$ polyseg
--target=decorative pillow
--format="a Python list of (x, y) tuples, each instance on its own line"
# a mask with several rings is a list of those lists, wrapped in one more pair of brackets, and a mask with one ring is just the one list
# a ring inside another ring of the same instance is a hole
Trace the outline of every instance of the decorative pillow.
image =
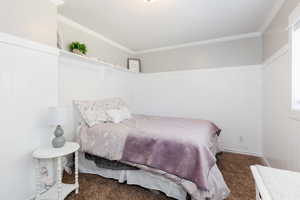
[(131, 118), (131, 114), (127, 107), (122, 107), (118, 109), (114, 109), (108, 110), (106, 112), (109, 117), (109, 121), (110, 121), (114, 123), (119, 123), (123, 121), (124, 120), (129, 119)]
[(74, 104), (77, 106), (80, 113), (82, 117), (85, 121), (89, 127), (91, 127), (95, 125), (106, 121), (110, 121), (108, 116), (106, 112), (107, 110), (118, 109), (125, 107), (126, 109), (126, 103), (120, 98), (109, 98), (107, 99), (91, 101), (74, 101)]
[(108, 99), (98, 100), (97, 102), (98, 106), (102, 108), (103, 110), (108, 111), (106, 110), (116, 109), (120, 109), (122, 107), (127, 107), (126, 103), (120, 98), (106, 98)]
[(107, 121), (107, 116), (105, 110), (104, 110), (98, 106), (97, 101), (77, 101), (76, 100), (75, 105), (77, 105), (79, 111), (82, 117), (89, 127), (91, 127), (102, 122)]

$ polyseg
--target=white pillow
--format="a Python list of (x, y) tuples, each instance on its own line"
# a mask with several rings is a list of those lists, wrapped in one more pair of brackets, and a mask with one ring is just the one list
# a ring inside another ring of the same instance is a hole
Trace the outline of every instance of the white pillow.
[(109, 118), (109, 122), (110, 121), (114, 123), (119, 123), (123, 121), (131, 118), (132, 117), (130, 112), (128, 108), (126, 107), (120, 107), (119, 109), (115, 109), (107, 110), (106, 112)]

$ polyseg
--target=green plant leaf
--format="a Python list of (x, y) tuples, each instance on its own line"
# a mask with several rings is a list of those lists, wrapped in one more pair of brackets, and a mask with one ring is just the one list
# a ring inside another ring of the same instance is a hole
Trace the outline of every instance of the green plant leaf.
[(70, 51), (74, 51), (72, 50), (76, 49), (83, 53), (84, 54), (88, 53), (87, 52), (87, 49), (85, 44), (78, 42), (72, 42), (69, 46)]

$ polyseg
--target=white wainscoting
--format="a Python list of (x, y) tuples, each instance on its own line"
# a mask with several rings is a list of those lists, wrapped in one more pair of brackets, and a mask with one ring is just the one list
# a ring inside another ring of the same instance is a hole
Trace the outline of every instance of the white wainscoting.
[(140, 75), (137, 79), (138, 84), (135, 84), (134, 99), (135, 111), (139, 113), (155, 115), (208, 119), (216, 123), (223, 130), (221, 134), (221, 142), (225, 150), (242, 153), (257, 155), (261, 155), (261, 126), (262, 116), (261, 112), (262, 108), (262, 66), (243, 66), (238, 67), (215, 69), (207, 69), (188, 71), (170, 72), (147, 74)]
[(291, 73), (290, 75), (291, 67), (289, 61), (289, 53), (287, 45), (280, 50), (276, 54), (270, 61), (266, 63), (263, 74), (263, 106), (263, 152), (266, 159), (270, 164), (273, 167), (286, 169), (300, 171), (300, 159), (299, 155), (300, 149), (300, 121), (295, 120), (290, 112), (291, 92)]
[(61, 53), (59, 60), (59, 104), (70, 109), (69, 123), (65, 125), (66, 138), (73, 139), (75, 135), (75, 129), (76, 125), (74, 120), (73, 105), (73, 100), (84, 100), (101, 99), (111, 97), (120, 97), (126, 101), (130, 108), (132, 107), (133, 98), (132, 87), (133, 81), (138, 74), (127, 71), (123, 69), (114, 68), (105, 64), (79, 57), (79, 56), (66, 53)]
[[(34, 169), (31, 154), (36, 147), (42, 144), (49, 144), (52, 137), (52, 130), (48, 127), (46, 119), (49, 106), (54, 106), (58, 104), (69, 107), (72, 112), (72, 100), (77, 99), (94, 99), (118, 96), (124, 98), (135, 113), (208, 119), (213, 121), (223, 129), (222, 136), (222, 145), (229, 150), (255, 154), (261, 154), (261, 131), (262, 73), (261, 66), (248, 66), (218, 69), (208, 69), (189, 71), (171, 72), (151, 74), (135, 74), (122, 69), (114, 68), (68, 54), (63, 54), (58, 58), (57, 50), (18, 38), (6, 35), (0, 35), (0, 53), (1, 57), (0, 74), (1, 101), (0, 108), (2, 114), (0, 115), (2, 135), (0, 143), (2, 149), (1, 154), (2, 161), (0, 187), (6, 189), (0, 191), (0, 199), (9, 199), (14, 200), (27, 199), (34, 194)], [(72, 113), (70, 111), (70, 119), (66, 127), (67, 138), (71, 139), (74, 135), (74, 123)], [(266, 149), (267, 154), (272, 162), (271, 149)], [(296, 147), (296, 134), (294, 144), (291, 148)]]
[(57, 103), (57, 61), (58, 51), (55, 49), (5, 34), (0, 34), (0, 62), (0, 109), (1, 113), (0, 118), (1, 126), (0, 155), (1, 159), (0, 184), (0, 199), (19, 200), (26, 200), (34, 194), (35, 188), (33, 160), (31, 156), (32, 151), (40, 145), (50, 142), (52, 132), (45, 120), (49, 106), (55, 106)]
[(190, 71), (170, 72), (147, 74), (136, 74), (113, 68), (69, 54), (63, 53), (59, 59), (59, 104), (70, 108), (70, 123), (66, 125), (65, 129), (68, 140), (74, 138), (76, 124), (74, 124), (72, 106), (72, 101), (78, 99), (98, 99), (118, 96), (125, 99), (134, 113), (193, 118), (200, 118), (212, 120), (223, 129), (221, 140), (224, 150), (261, 156), (261, 132), (262, 72), (262, 66), (245, 66), (228, 68), (195, 70)]

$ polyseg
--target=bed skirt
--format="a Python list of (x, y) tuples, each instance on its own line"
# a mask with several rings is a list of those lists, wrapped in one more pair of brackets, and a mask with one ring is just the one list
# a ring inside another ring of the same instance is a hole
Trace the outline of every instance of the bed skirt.
[[(186, 200), (188, 195), (186, 191), (181, 186), (174, 182), (162, 176), (158, 175), (142, 170), (117, 170), (103, 169), (98, 167), (95, 163), (96, 162), (86, 159), (84, 153), (79, 152), (79, 171), (82, 173), (94, 174), (99, 175), (106, 178), (114, 179), (121, 183), (125, 182), (130, 185), (138, 185), (145, 188), (152, 190), (157, 190), (162, 192), (168, 196), (180, 200)], [(228, 196), (228, 188), (218, 188), (216, 183), (213, 182), (218, 180), (219, 176), (223, 176), (218, 173), (217, 166), (213, 166), (210, 179), (212, 183), (216, 186), (213, 192), (214, 196), (213, 200), (219, 200), (223, 199)], [(206, 199), (209, 194), (204, 191), (200, 193), (203, 197), (203, 200), (207, 200)]]

